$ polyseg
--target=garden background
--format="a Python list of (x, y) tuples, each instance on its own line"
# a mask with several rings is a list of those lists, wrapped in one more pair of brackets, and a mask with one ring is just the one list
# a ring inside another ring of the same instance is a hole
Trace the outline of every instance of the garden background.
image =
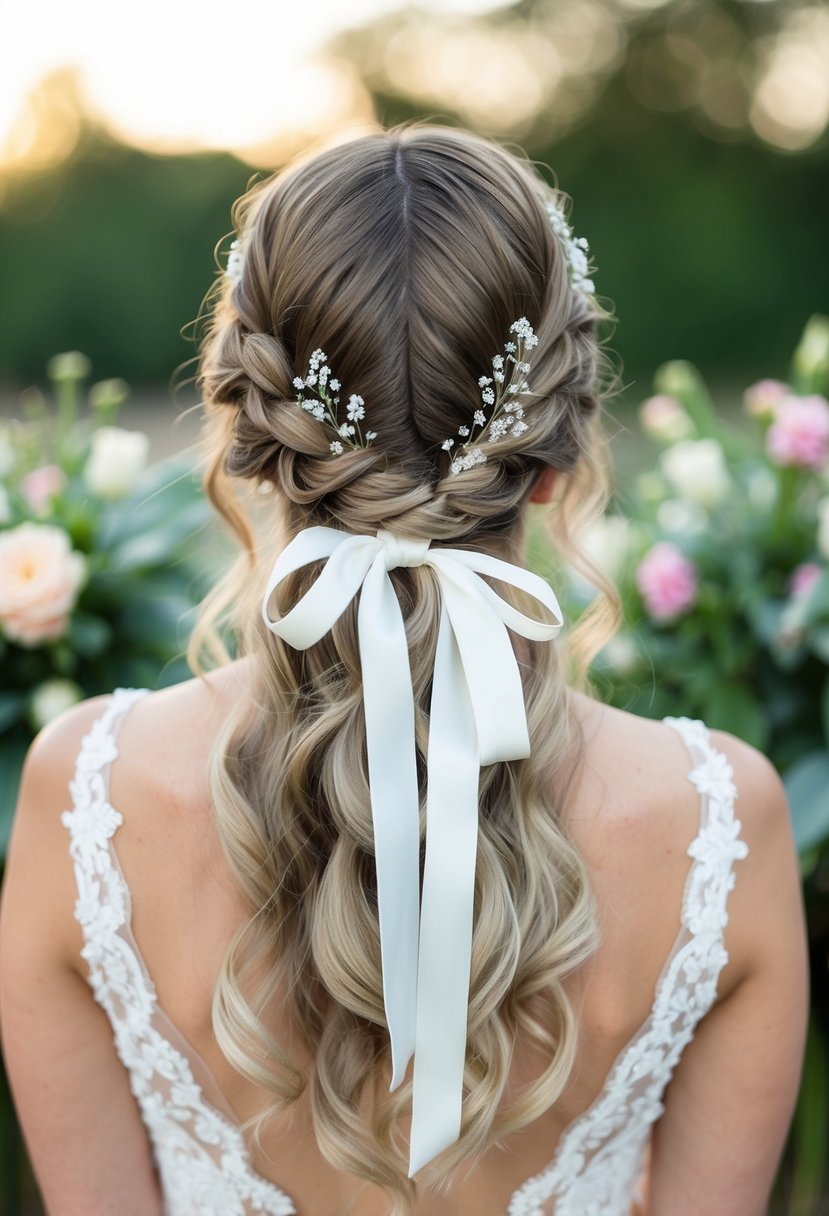
[[(591, 550), (622, 590), (626, 621), (594, 666), (607, 699), (641, 714), (689, 713), (765, 749), (786, 780), (801, 858), (812, 955), (813, 1012), (800, 1101), (775, 1193), (773, 1214), (807, 1216), (829, 1211), (829, 573), (829, 224), (829, 7), (804, 0), (529, 0), (503, 6), (469, 0), (396, 10), (391, 0), (307, 4), (293, 15), (252, 0), (234, 6), (234, 30), (211, 30), (195, 5), (145, 6), (120, 37), (107, 27), (105, 11), (89, 0), (63, 17), (65, 44), (15, 96), (13, 64), (37, 61), (25, 15), (4, 14), (0, 31), (0, 407), (0, 541), (25, 524), (59, 529), (84, 564), (67, 633), (54, 639), (24, 637), (7, 615), (0, 642), (0, 837), (5, 848), (22, 754), (37, 727), (72, 699), (126, 684), (157, 686), (186, 676), (182, 653), (194, 605), (222, 557), (193, 473), (197, 416), (192, 363), (203, 297), (223, 268), (231, 236), (230, 204), (247, 186), (320, 136), (413, 117), (455, 122), (524, 147), (573, 199), (573, 230), (589, 239), (597, 290), (619, 317), (609, 341), (621, 370), (622, 390), (607, 406), (617, 488), (608, 518), (589, 538)], [(27, 1216), (41, 1211), (5, 1089), (0, 1096), (0, 1214)], [(591, 591), (570, 571), (567, 610), (577, 616)], [(533, 557), (540, 570), (553, 558), (538, 544)], [(93, 31), (104, 60), (92, 59)]]

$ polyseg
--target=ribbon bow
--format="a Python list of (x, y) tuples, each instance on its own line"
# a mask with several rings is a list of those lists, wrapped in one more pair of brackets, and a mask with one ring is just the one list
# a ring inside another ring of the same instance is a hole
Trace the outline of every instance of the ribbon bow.
[[(315, 525), (300, 532), (276, 559), (261, 606), (266, 626), (296, 649), (307, 649), (328, 632), (359, 590), (358, 635), (363, 681), (369, 779), (375, 848), (384, 1004), (391, 1043), (392, 1091), (403, 1081), (409, 1060), (414, 1056), (409, 1178), (460, 1135), (472, 937), (473, 894), (477, 846), (479, 767), (531, 754), (520, 673), (507, 629), (534, 640), (551, 640), (564, 623), (557, 598), (540, 576), (483, 553), (448, 548), (430, 549), (430, 541), (403, 538), (382, 529), (373, 538)], [(414, 700), (403, 616), (388, 572), (396, 567), (429, 565), (437, 576), (442, 598), (433, 680), (427, 760), (426, 845), (422, 906), (419, 897), (419, 794), (416, 767)], [(311, 562), (328, 559), (315, 582), (287, 614), (275, 621), (268, 611), (271, 595), (285, 577)], [(526, 616), (498, 595), (479, 575), (486, 575), (528, 592), (557, 618), (554, 625)]]

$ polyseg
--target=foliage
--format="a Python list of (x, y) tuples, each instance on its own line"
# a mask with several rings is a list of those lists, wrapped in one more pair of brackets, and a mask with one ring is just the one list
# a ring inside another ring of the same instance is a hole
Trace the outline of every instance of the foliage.
[(129, 390), (123, 381), (103, 381), (91, 386), (84, 411), (81, 407), (82, 385), (89, 371), (89, 361), (76, 351), (50, 360), (53, 400), (32, 389), (23, 398), (25, 420), (7, 425), (0, 433), (0, 658), (4, 676), (0, 692), (0, 855), (5, 852), (23, 757), (33, 734), (70, 703), (121, 685), (157, 686), (176, 682), (186, 676), (179, 625), (201, 595), (202, 574), (194, 555), (194, 539), (210, 515), (188, 465), (176, 458), (145, 470), (148, 437), (112, 425)]

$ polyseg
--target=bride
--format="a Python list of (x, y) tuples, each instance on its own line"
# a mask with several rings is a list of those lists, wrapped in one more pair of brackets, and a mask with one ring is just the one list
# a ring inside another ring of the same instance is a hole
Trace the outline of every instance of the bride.
[[(527, 515), (546, 510), (557, 549), (578, 564), (577, 530), (607, 502), (598, 305), (584, 240), (573, 236), (560, 194), (518, 156), (466, 132), (425, 125), (371, 133), (314, 153), (251, 189), (233, 209), (237, 234), (200, 353), (208, 496), (241, 545), (240, 561), (207, 598), (190, 652), (196, 678), (160, 691), (120, 689), (71, 709), (37, 737), (25, 763), (0, 917), (2, 1044), (20, 1122), (49, 1216), (224, 1216), (294, 1212), (307, 1216), (760, 1216), (766, 1211), (798, 1089), (808, 1003), (807, 961), (798, 869), (783, 786), (769, 760), (736, 737), (680, 715), (653, 722), (601, 704), (584, 674), (619, 606), (615, 590), (587, 563), (604, 595), (569, 635), (553, 588), (525, 568)], [(220, 642), (221, 623), (235, 636), (233, 660)]]

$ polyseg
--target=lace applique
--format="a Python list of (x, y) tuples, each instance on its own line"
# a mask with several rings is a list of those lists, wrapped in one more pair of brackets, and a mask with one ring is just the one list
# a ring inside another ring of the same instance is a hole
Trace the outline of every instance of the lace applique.
[(112, 727), (129, 706), (149, 690), (116, 689), (107, 708), (83, 740), (70, 790), (74, 809), (62, 813), (61, 820), (70, 832), (70, 850), (78, 888), (75, 915), (82, 928), (85, 943), (81, 952), (89, 967), (89, 982), (95, 998), (107, 1014), (113, 1028), (117, 1052), (130, 1077), (130, 1083), (152, 1140), (163, 1188), (166, 1216), (293, 1216), (297, 1209), (287, 1195), (252, 1170), (241, 1130), (205, 1100), (187, 1060), (152, 1023), (157, 1011), (156, 993), (140, 959), (120, 931), (129, 923), (129, 893), (108, 841), (124, 819), (109, 803), (107, 770), (118, 754)]
[(732, 863), (747, 856), (748, 846), (738, 838), (741, 825), (732, 812), (736, 793), (730, 761), (711, 746), (705, 724), (697, 719), (665, 717), (663, 721), (679, 730), (696, 762), (689, 778), (700, 792), (702, 827), (686, 852), (693, 860), (683, 893), (682, 928), (658, 981), (655, 1000), (647, 1022), (618, 1056), (595, 1103), (564, 1132), (553, 1163), (514, 1192), (507, 1216), (544, 1216), (542, 1205), (555, 1198), (555, 1216), (626, 1216), (646, 1152), (651, 1126), (663, 1114), (662, 1094), (699, 1021), (715, 1002), (718, 975), (729, 958), (722, 939), (727, 920), (726, 901), (735, 881)]

